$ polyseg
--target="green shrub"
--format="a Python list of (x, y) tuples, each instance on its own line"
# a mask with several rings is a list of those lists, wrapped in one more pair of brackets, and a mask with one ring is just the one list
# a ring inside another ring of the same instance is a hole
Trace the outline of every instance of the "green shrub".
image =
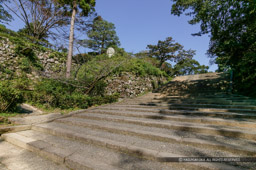
[(143, 59), (135, 58), (133, 58), (129, 56), (115, 56), (111, 58), (109, 58), (105, 55), (98, 55), (90, 61), (86, 63), (82, 66), (78, 72), (77, 77), (80, 80), (84, 80), (93, 79), (102, 73), (102, 72), (110, 70), (114, 68), (114, 69), (111, 74), (117, 74), (117, 75), (123, 72), (130, 72), (139, 76), (146, 76), (150, 75), (157, 76), (169, 76), (163, 71), (151, 64), (150, 62)]
[(115, 95), (111, 95), (103, 96), (104, 97), (100, 96), (93, 97), (92, 96), (91, 101), (90, 105), (100, 105), (110, 103), (117, 102), (119, 97), (119, 94), (113, 94)]
[(27, 73), (31, 73), (33, 68), (43, 71), (43, 67), (38, 58), (35, 54), (33, 50), (30, 48), (29, 47), (25, 48), (22, 46), (18, 45), (15, 50), (17, 55), (21, 56), (22, 57), (20, 61), (20, 67), (22, 70), (23, 71)]
[(158, 83), (156, 81), (152, 80), (151, 82), (153, 90), (157, 89), (158, 87)]
[(154, 66), (150, 63), (142, 59), (134, 58), (130, 58), (123, 64), (118, 68), (115, 71), (116, 74), (123, 72), (131, 72), (139, 76), (146, 76), (150, 75), (157, 76), (167, 76), (167, 74), (163, 71), (162, 71), (158, 68)]
[(106, 89), (107, 85), (103, 80), (99, 80), (101, 81), (96, 82), (94, 86), (90, 92), (89, 95), (92, 96), (103, 96), (105, 92), (105, 87)]
[(85, 94), (84, 90), (82, 90), (76, 87), (75, 82), (68, 82), (67, 80), (63, 82), (49, 79), (43, 79), (43, 80), (39, 82), (35, 85), (34, 89), (31, 93), (29, 99), (30, 102), (37, 105), (37, 104), (44, 105), (44, 107), (49, 108), (58, 108), (63, 109), (76, 108), (80, 108), (84, 109), (89, 107), (89, 106), (115, 102), (120, 97), (117, 94), (109, 96), (97, 96), (91, 97)]
[(72, 92), (76, 89), (73, 87), (55, 80), (47, 79), (43, 79), (43, 80), (37, 83), (36, 84), (32, 93), (31, 92), (31, 96), (30, 101), (36, 104), (42, 104), (46, 107), (57, 107), (62, 108), (64, 109), (69, 107), (70, 106), (70, 102), (73, 103), (71, 97)]
[(18, 104), (22, 103), (24, 100), (24, 99), (21, 92), (13, 86), (12, 82), (10, 81), (4, 81), (0, 82), (0, 112), (11, 112), (16, 110)]
[(12, 79), (14, 75), (14, 72), (11, 70), (5, 67), (1, 64), (0, 65), (0, 79)]

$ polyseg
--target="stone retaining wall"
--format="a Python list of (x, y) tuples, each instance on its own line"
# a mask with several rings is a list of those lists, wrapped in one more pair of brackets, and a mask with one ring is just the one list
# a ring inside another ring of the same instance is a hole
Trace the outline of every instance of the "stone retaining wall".
[[(0, 44), (0, 66), (2, 66), (2, 68), (6, 69), (10, 72), (16, 73), (16, 75), (19, 75), (22, 71), (22, 61), (25, 57), (24, 56), (20, 56), (15, 53), (16, 45), (15, 45), (7, 38), (5, 38), (1, 37)], [(61, 53), (55, 52), (49, 49), (44, 50), (46, 51), (41, 51), (33, 49), (33, 51), (38, 58), (40, 63), (43, 67), (44, 69), (44, 73), (48, 75), (51, 74), (55, 74), (60, 72), (64, 70), (65, 66), (65, 56), (61, 55)], [(36, 73), (32, 71), (27, 73), (27, 76), (33, 79), (33, 78), (38, 77), (37, 73)], [(2, 79), (8, 78), (8, 74), (7, 73), (6, 77), (2, 77)], [(4, 74), (0, 69), (0, 74)]]
[[(143, 77), (139, 76), (129, 73), (123, 73), (120, 75), (118, 75), (107, 78), (106, 82), (108, 85), (106, 88), (106, 93), (109, 95), (116, 93), (119, 93), (122, 98), (139, 96), (138, 95), (154, 89), (160, 84), (167, 80), (164, 78), (152, 76)], [(15, 52), (16, 46), (7, 38), (3, 38), (0, 41), (0, 65), (2, 68), (7, 69), (17, 75), (21, 74), (22, 70), (21, 60), (25, 58), (24, 56), (18, 56)], [(44, 69), (43, 73), (50, 76), (53, 74), (57, 75), (65, 70), (66, 58), (63, 54), (56, 52), (52, 51), (49, 49), (42, 51), (32, 49), (33, 51), (38, 58), (40, 62)], [(33, 79), (41, 77), (38, 74), (38, 73), (32, 70), (30, 73), (26, 73), (29, 78), (33, 80)], [(5, 74), (0, 70), (0, 79), (4, 79), (8, 78), (9, 74)]]
[(167, 79), (163, 77), (159, 77), (151, 76), (143, 77), (137, 76), (133, 74), (129, 73), (123, 73), (120, 75), (111, 77), (106, 80), (106, 81), (108, 85), (106, 88), (107, 94), (112, 95), (110, 94), (119, 93), (121, 98), (134, 97), (144, 93), (148, 91), (150, 91), (156, 88), (161, 84), (167, 81)]

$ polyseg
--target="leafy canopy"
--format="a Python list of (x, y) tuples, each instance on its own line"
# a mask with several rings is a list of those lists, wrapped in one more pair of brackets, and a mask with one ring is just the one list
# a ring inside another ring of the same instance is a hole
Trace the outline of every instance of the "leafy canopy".
[(195, 51), (193, 50), (189, 50), (187, 51), (183, 49), (183, 46), (178, 43), (175, 43), (175, 42), (172, 37), (167, 37), (166, 40), (163, 41), (159, 40), (157, 45), (148, 45), (147, 47), (149, 50), (149, 54), (151, 57), (155, 57), (160, 61), (159, 66), (160, 68), (164, 62), (169, 60), (170, 61), (178, 62), (179, 61), (186, 58), (192, 58), (194, 54), (195, 56)]
[(256, 84), (255, 80), (256, 76), (255, 72), (256, 64), (256, 0), (185, 0), (171, 0), (174, 2), (172, 8), (172, 14), (179, 16), (186, 11), (185, 14), (190, 16), (193, 18), (188, 22), (191, 24), (200, 24), (201, 29), (196, 35), (210, 34), (210, 46), (208, 52), (209, 56), (214, 59), (219, 66), (219, 71), (227, 70), (229, 67), (235, 70), (235, 81), (238, 89), (242, 92), (246, 91), (251, 94), (249, 91), (255, 91)]
[(10, 15), (6, 9), (5, 10), (2, 4), (4, 4), (2, 3), (8, 0), (0, 0), (0, 23), (7, 22), (11, 21), (12, 20), (12, 16)]
[(174, 67), (172, 71), (172, 74), (177, 76), (186, 75), (191, 75), (196, 74), (207, 73), (209, 68), (209, 66), (202, 65), (201, 66), (199, 62), (193, 59), (185, 59), (187, 60), (182, 60), (177, 63)]
[(87, 35), (89, 39), (86, 43), (89, 48), (94, 50), (95, 51), (100, 51), (102, 54), (108, 47), (112, 46), (113, 47), (120, 46), (120, 42), (118, 37), (116, 34), (115, 27), (113, 23), (107, 21), (102, 19), (101, 17), (97, 17), (94, 21), (91, 28), (87, 33)]
[(220, 64), (230, 66), (235, 65), (240, 62), (243, 55), (249, 51), (255, 51), (254, 44), (256, 40), (256, 0), (242, 0), (238, 1), (232, 0), (186, 0), (188, 1), (180, 0), (173, 0), (174, 3), (172, 7), (172, 14), (180, 16), (185, 10), (190, 11), (184, 14), (188, 15), (193, 17), (189, 22), (191, 24), (195, 24), (200, 23), (201, 29), (198, 33), (192, 35), (201, 35), (211, 33), (210, 47), (208, 52), (211, 57), (218, 56), (217, 60), (217, 64)]
[(79, 11), (80, 16), (88, 16), (91, 11), (94, 11), (95, 4), (96, 4), (95, 0), (53, 0), (56, 1), (61, 5), (63, 5), (63, 6), (66, 10), (71, 12), (74, 6), (74, 2), (76, 2), (78, 10), (80, 10), (80, 13)]

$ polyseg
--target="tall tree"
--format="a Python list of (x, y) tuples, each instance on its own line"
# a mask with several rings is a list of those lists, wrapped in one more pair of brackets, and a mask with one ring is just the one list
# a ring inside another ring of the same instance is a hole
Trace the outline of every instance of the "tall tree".
[(79, 16), (83, 16), (87, 17), (91, 12), (92, 11), (94, 11), (95, 4), (96, 4), (95, 0), (57, 0), (67, 11), (71, 11), (72, 12), (70, 26), (69, 46), (66, 67), (66, 78), (70, 78), (72, 61), (73, 52), (74, 36), (74, 29), (76, 17), (77, 14), (81, 15)]
[(111, 46), (120, 46), (120, 44), (118, 36), (116, 34), (115, 28), (114, 24), (102, 19), (101, 17), (96, 17), (98, 18), (95, 18), (91, 28), (87, 33), (89, 40), (86, 42), (88, 47), (92, 49), (101, 53), (103, 53), (106, 49), (107, 48)]
[(63, 9), (63, 7), (59, 6), (55, 1), (51, 0), (12, 0), (12, 3), (4, 3), (6, 7), (22, 21), (23, 21), (25, 25), (25, 29), (24, 32), (29, 35), (39, 40), (44, 39), (50, 35), (54, 36), (56, 31), (52, 31), (68, 24), (68, 19), (70, 18), (66, 17), (66, 13)]
[(192, 58), (196, 51), (190, 50), (187, 51), (183, 49), (183, 46), (178, 43), (175, 43), (175, 42), (172, 37), (167, 37), (165, 41), (163, 41), (159, 40), (157, 45), (148, 45), (147, 47), (149, 50), (149, 55), (153, 57), (155, 57), (160, 61), (159, 63), (159, 67), (161, 68), (164, 62), (169, 60), (170, 61), (177, 62), (185, 58)]
[(186, 0), (188, 1), (180, 0), (171, 0), (174, 2), (172, 8), (172, 14), (180, 16), (185, 10), (187, 15), (192, 16), (192, 19), (188, 22), (191, 24), (200, 24), (201, 30), (193, 35), (201, 35), (209, 33), (211, 37), (210, 42), (210, 46), (208, 52), (209, 56), (215, 59), (216, 63), (224, 69), (230, 67), (235, 71), (235, 76), (238, 84), (243, 84), (239, 87), (241, 91), (255, 91), (256, 83), (255, 81), (256, 77), (255, 71), (256, 67), (256, 1), (254, 0)]
[(182, 60), (177, 63), (172, 70), (172, 76), (174, 75), (178, 76), (185, 75), (189, 75), (203, 73), (207, 73), (209, 68), (209, 66), (202, 65), (201, 66), (199, 62), (193, 59), (184, 59), (186, 60)]
[(6, 22), (11, 21), (12, 17), (4, 7), (3, 5), (3, 1), (4, 2), (9, 0), (0, 0), (0, 24), (2, 22)]

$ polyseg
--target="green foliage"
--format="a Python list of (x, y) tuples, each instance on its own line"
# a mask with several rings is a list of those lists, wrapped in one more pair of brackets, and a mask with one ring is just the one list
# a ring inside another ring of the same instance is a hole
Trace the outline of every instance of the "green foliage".
[(38, 58), (35, 54), (33, 50), (30, 48), (23, 48), (23, 50), (21, 46), (17, 46), (15, 50), (17, 55), (20, 55), (18, 56), (22, 57), (20, 61), (20, 67), (23, 71), (27, 73), (31, 73), (33, 68), (36, 68), (38, 70), (43, 70), (43, 67), (40, 62)]
[(35, 104), (45, 105), (44, 106), (44, 107), (49, 108), (58, 108), (63, 109), (76, 108), (80, 108), (84, 109), (90, 106), (95, 105), (99, 105), (116, 101), (119, 97), (117, 95), (109, 96), (99, 96), (91, 97), (85, 94), (85, 92), (81, 89), (76, 87), (80, 84), (77, 82), (71, 82), (67, 80), (59, 80), (47, 79), (43, 79), (43, 80), (37, 83), (36, 84), (33, 91), (30, 94), (29, 101)]
[(14, 75), (14, 72), (10, 70), (6, 67), (4, 67), (1, 63), (0, 66), (0, 79), (12, 79)]
[[(30, 100), (35, 103), (38, 103), (43, 104), (47, 107), (59, 107), (63, 109), (67, 108), (71, 106), (70, 101), (73, 105), (73, 103), (71, 100), (71, 95), (74, 96), (74, 101), (78, 99), (79, 95), (80, 94), (71, 94), (74, 92), (75, 88), (71, 86), (66, 85), (58, 81), (56, 81), (49, 79), (43, 79), (43, 80), (35, 84), (34, 90), (31, 95), (31, 99)], [(76, 107), (76, 105), (73, 106)]]
[(107, 86), (107, 84), (102, 80), (98, 81), (94, 84), (94, 85), (92, 89), (89, 94), (91, 96), (103, 96), (104, 92), (105, 94), (105, 89)]
[(177, 62), (184, 59), (188, 58), (192, 58), (195, 53), (195, 51), (193, 50), (189, 50), (187, 51), (183, 49), (183, 46), (178, 43), (175, 43), (175, 42), (172, 37), (167, 37), (165, 41), (161, 41), (159, 40), (157, 45), (148, 45), (147, 47), (149, 50), (149, 54), (151, 57), (155, 57), (160, 61), (159, 64), (159, 68), (161, 68), (163, 63), (166, 61), (172, 61)]
[(104, 104), (109, 103), (117, 102), (119, 98), (119, 94), (112, 94), (114, 95), (109, 95), (105, 96), (101, 97), (103, 96), (98, 96), (92, 97), (89, 104), (92, 105), (100, 105)]
[(78, 54), (74, 56), (72, 57), (74, 58), (72, 58), (75, 63), (80, 65), (90, 61), (91, 59), (92, 61), (93, 56), (85, 53), (81, 54)]
[(151, 82), (153, 89), (154, 90), (158, 88), (158, 83), (156, 81), (152, 80)]
[(1, 37), (8, 38), (11, 42), (17, 46), (16, 54), (20, 52), (18, 50), (26, 49), (27, 48), (36, 49), (40, 51), (46, 51), (46, 49), (50, 50), (50, 49), (46, 47), (52, 47), (52, 45), (44, 41), (38, 40), (28, 35), (22, 34), (16, 32), (6, 28), (5, 26), (0, 24), (0, 40), (1, 38)]
[(102, 19), (95, 19), (90, 30), (87, 33), (87, 35), (89, 39), (85, 43), (89, 48), (99, 52), (102, 54), (104, 52), (105, 52), (108, 47), (119, 46), (120, 46), (120, 44), (118, 36), (116, 34), (115, 28), (114, 24)]
[(109, 76), (114, 74), (118, 75), (123, 72), (130, 72), (139, 76), (146, 76), (150, 75), (155, 76), (167, 76), (167, 74), (151, 64), (150, 62), (143, 59), (135, 58), (133, 58), (129, 56), (117, 56), (110, 58), (109, 58), (105, 55), (98, 55), (90, 61), (84, 64), (80, 69), (77, 75), (78, 80), (80, 80), (86, 82), (90, 82), (100, 75), (104, 74), (104, 72), (110, 72)]
[(256, 91), (255, 80), (255, 70), (256, 64), (255, 60), (256, 48), (255, 42), (256, 42), (256, 0), (243, 0), (239, 1), (229, 0), (225, 1), (221, 0), (214, 0), (210, 1), (198, 0), (197, 1), (191, 0), (187, 1), (179, 0), (173, 0), (172, 13), (179, 16), (185, 11), (189, 11), (185, 14), (194, 17), (188, 22), (191, 24), (195, 24), (200, 23), (201, 29), (199, 32), (193, 35), (211, 34), (210, 45), (208, 52), (210, 57), (214, 58), (219, 67), (219, 71), (227, 70), (229, 67), (234, 71), (236, 87), (240, 92), (247, 94), (252, 94), (251, 91)]
[(256, 97), (256, 56), (256, 52), (254, 53), (248, 54), (243, 57), (236, 67), (234, 67), (234, 79), (233, 79), (235, 83), (234, 86), (235, 89), (241, 93), (245, 94), (246, 95)]
[[(141, 59), (147, 62), (152, 64), (153, 66), (158, 67), (160, 65), (160, 61), (156, 58), (151, 56), (150, 55), (148, 51), (141, 51), (141, 52), (134, 54), (136, 58)], [(163, 64), (162, 67), (163, 69)]]
[(0, 35), (4, 37), (8, 36), (12, 36), (17, 37), (20, 35), (14, 31), (11, 30), (6, 28), (4, 25), (0, 24)]
[(40, 25), (39, 21), (35, 21), (37, 22), (35, 24), (33, 23), (29, 23), (29, 25), (25, 25), (25, 27), (19, 30), (18, 33), (22, 35), (26, 35), (36, 38), (36, 39), (48, 42), (46, 39), (47, 39), (49, 35), (47, 34), (49, 34), (48, 29), (44, 29), (43, 27), (37, 27), (33, 25), (39, 25)]
[(14, 82), (8, 81), (1, 81), (0, 84), (0, 112), (11, 112), (13, 111), (18, 107), (16, 106), (24, 101), (24, 99), (21, 92), (17, 89), (13, 83)]
[[(94, 8), (96, 3), (95, 0), (76, 0), (77, 5), (77, 6), (81, 12), (80, 11), (80, 16), (88, 16), (90, 12), (95, 10)], [(75, 0), (57, 0), (58, 3), (63, 6), (66, 11), (69, 12), (71, 8), (72, 10), (73, 8), (74, 2)]]
[(118, 67), (117, 72), (121, 73), (122, 72), (131, 72), (139, 76), (146, 76), (150, 75), (155, 76), (166, 76), (166, 73), (158, 68), (152, 65), (152, 64), (141, 59), (135, 58), (131, 58), (119, 68)]
[(13, 18), (12, 17), (8, 12), (3, 6), (2, 3), (5, 1), (9, 1), (7, 0), (0, 0), (0, 23), (3, 22), (8, 22), (12, 20)]
[(183, 75), (187, 75), (198, 74), (207, 73), (209, 68), (210, 67), (203, 65), (199, 65), (201, 64), (197, 61), (193, 59), (185, 59), (187, 60), (183, 60), (177, 63), (174, 67), (172, 71), (172, 75), (180, 76)]
[[(96, 56), (91, 60), (84, 64), (82, 66), (79, 70), (77, 75), (76, 76), (77, 79), (86, 82), (94, 81), (92, 80), (95, 78), (103, 72), (103, 70), (111, 69), (113, 67), (112, 63), (116, 62), (114, 61), (117, 61), (109, 58), (105, 55), (100, 55)], [(110, 68), (107, 68), (108, 67)]]
[[(56, 0), (11, 0), (10, 3), (5, 4), (5, 5), (12, 13), (12, 14), (16, 15), (16, 18), (19, 18), (24, 24), (25, 25), (23, 29), (19, 30), (19, 34), (28, 36), (33, 38), (30, 40), (34, 40), (34, 43), (44, 42), (45, 45), (49, 42), (46, 39), (49, 37), (54, 39), (55, 41), (57, 38), (57, 34), (59, 33), (58, 28), (60, 28), (64, 26), (66, 26), (69, 21), (63, 6), (59, 6)], [(38, 40), (42, 40), (43, 41), (38, 41)]]

